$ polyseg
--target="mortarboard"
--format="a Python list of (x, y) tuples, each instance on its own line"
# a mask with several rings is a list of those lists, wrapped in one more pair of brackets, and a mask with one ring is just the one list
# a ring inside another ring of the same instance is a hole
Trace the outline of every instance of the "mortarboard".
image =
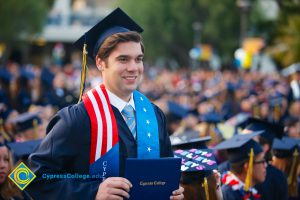
[(200, 120), (204, 122), (211, 123), (215, 123), (213, 124), (219, 123), (223, 120), (221, 116), (217, 113), (213, 111), (214, 112), (209, 112), (204, 114), (200, 116)]
[(287, 127), (293, 126), (300, 121), (299, 120), (297, 117), (291, 116), (287, 116), (289, 117), (286, 117), (284, 121), (284, 125)]
[(143, 32), (143, 29), (132, 19), (123, 11), (119, 8), (117, 8), (88, 31), (73, 44), (80, 49), (82, 49), (85, 43), (86, 45), (87, 43), (87, 54), (90, 58), (95, 59), (95, 57), (101, 45), (104, 41), (105, 39), (114, 34), (118, 33), (131, 31), (135, 31), (139, 33)]
[(216, 146), (215, 145), (214, 149), (219, 150), (227, 150), (228, 154), (228, 160), (232, 163), (234, 163), (242, 161), (249, 159), (250, 150), (253, 149), (254, 153), (255, 156), (263, 151), (260, 145), (255, 141), (252, 138), (256, 136), (261, 134), (263, 131), (257, 131), (249, 134), (237, 134), (235, 135), (231, 138), (220, 143)]
[(283, 137), (281, 140), (276, 138), (274, 140), (272, 147), (274, 156), (279, 157), (277, 158), (282, 158), (293, 157), (293, 153), (298, 147), (299, 149), (297, 140), (293, 139), (294, 138)]
[(9, 83), (11, 81), (12, 77), (12, 75), (5, 69), (1, 69), (0, 72), (0, 79), (7, 83)]
[(295, 63), (291, 65), (281, 71), (281, 74), (284, 76), (288, 76), (297, 72), (300, 72), (300, 63)]
[(55, 76), (48, 68), (44, 67), (43, 68), (41, 74), (41, 80), (44, 85), (50, 88), (52, 87), (52, 83)]
[(206, 171), (210, 171), (216, 169), (217, 169), (217, 163), (213, 153), (213, 150), (209, 149), (203, 149), (193, 148), (191, 149), (178, 149), (174, 151), (174, 157), (183, 159), (182, 160), (181, 167), (181, 171), (184, 172), (191, 172)]
[(40, 117), (39, 117), (37, 112), (33, 113), (25, 113), (21, 114), (15, 118), (9, 121), (11, 123), (15, 124), (17, 132), (25, 131), (25, 130), (29, 129), (34, 128), (35, 124), (37, 125), (42, 123), (40, 122), (42, 122)]
[(23, 157), (27, 157), (28, 156), (33, 152), (34, 152), (37, 147), (38, 147), (42, 140), (43, 139), (37, 139), (39, 140), (34, 140), (23, 142), (19, 142), (7, 143), (7, 145), (12, 152), (15, 157), (19, 159)]
[(229, 119), (225, 122), (227, 125), (231, 125), (231, 126), (244, 128), (246, 125), (248, 120), (251, 116), (251, 114), (247, 113), (242, 113), (244, 112), (240, 113), (236, 115)]
[(213, 150), (205, 148), (206, 149), (191, 148), (193, 149), (178, 149), (174, 151), (174, 158), (181, 158), (181, 165), (182, 177), (181, 182), (184, 186), (188, 192), (191, 187), (194, 187), (197, 191), (202, 188), (197, 188), (197, 183), (202, 185), (199, 186), (204, 188), (204, 192), (207, 200), (210, 196), (209, 192), (209, 188), (210, 188), (209, 184), (208, 177), (212, 175), (213, 170), (217, 169), (217, 163), (213, 153)]
[(30, 80), (34, 79), (35, 75), (31, 72), (27, 70), (22, 68), (21, 70), (20, 68), (20, 77), (27, 79), (25, 80)]
[(284, 133), (284, 127), (278, 123), (274, 123), (251, 117), (248, 121), (248, 125), (244, 128), (247, 130), (256, 131), (264, 131), (260, 136), (271, 142), (275, 139), (273, 138), (282, 138), (282, 137)]
[(169, 113), (178, 117), (182, 119), (183, 118), (188, 114), (188, 110), (181, 105), (172, 101), (168, 101), (167, 103), (168, 109), (168, 113)]
[[(189, 149), (196, 148), (198, 149), (207, 148), (206, 146), (206, 142), (212, 139), (211, 138), (210, 136), (203, 137), (199, 137), (199, 132), (197, 131), (193, 131), (195, 132), (189, 132), (178, 135), (180, 136), (170, 137), (173, 149)], [(192, 135), (189, 135), (190, 134)]]

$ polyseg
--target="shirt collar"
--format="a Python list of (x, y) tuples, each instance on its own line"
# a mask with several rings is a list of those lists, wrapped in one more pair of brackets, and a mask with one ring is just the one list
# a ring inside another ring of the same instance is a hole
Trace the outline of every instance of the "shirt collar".
[(133, 97), (133, 93), (132, 92), (131, 97), (129, 101), (130, 102), (127, 102), (120, 98), (116, 95), (107, 89), (106, 88), (108, 95), (109, 99), (111, 104), (115, 107), (121, 112), (122, 112), (122, 111), (127, 104), (131, 105), (134, 109), (135, 111), (135, 105)]

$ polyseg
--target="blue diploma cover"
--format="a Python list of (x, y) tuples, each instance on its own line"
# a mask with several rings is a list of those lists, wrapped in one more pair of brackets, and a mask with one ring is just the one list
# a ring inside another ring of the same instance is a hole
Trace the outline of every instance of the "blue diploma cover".
[(126, 160), (125, 171), (125, 177), (131, 182), (133, 186), (130, 190), (129, 194), (131, 200), (146, 200), (161, 199), (159, 200), (169, 199), (173, 191), (178, 189), (180, 180), (181, 172), (180, 168), (181, 166), (181, 158), (167, 158), (149, 159), (145, 159), (129, 158)]

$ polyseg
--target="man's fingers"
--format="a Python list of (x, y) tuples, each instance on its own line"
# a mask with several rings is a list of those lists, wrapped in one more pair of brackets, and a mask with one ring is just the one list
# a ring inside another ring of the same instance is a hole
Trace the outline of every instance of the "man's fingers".
[[(121, 189), (112, 188), (108, 188), (110, 189), (107, 189), (107, 193), (109, 193), (109, 194), (117, 197), (123, 197), (127, 199), (128, 199), (130, 195), (128, 194), (129, 193)], [(120, 198), (122, 199), (124, 198)]]
[(172, 192), (172, 195), (179, 195), (183, 193), (184, 192), (184, 188), (180, 186), (179, 189)]
[(170, 199), (175, 200), (182, 200), (184, 198), (183, 191), (184, 193), (184, 188), (180, 186), (179, 189), (172, 192), (172, 197), (171, 195)]
[(107, 181), (106, 183), (109, 188), (117, 188), (125, 190), (126, 192), (130, 192), (129, 191), (132, 186), (132, 185), (127, 179), (121, 178), (117, 178), (118, 177), (114, 178), (110, 178), (110, 180), (107, 179), (106, 181)]
[(132, 186), (131, 182), (128, 180), (128, 179), (120, 177), (112, 177), (108, 178), (110, 180), (119, 182), (117, 181), (121, 181), (129, 185), (130, 189)]
[(173, 196), (170, 197), (171, 200), (183, 200), (184, 199), (184, 195), (182, 193), (181, 195)]

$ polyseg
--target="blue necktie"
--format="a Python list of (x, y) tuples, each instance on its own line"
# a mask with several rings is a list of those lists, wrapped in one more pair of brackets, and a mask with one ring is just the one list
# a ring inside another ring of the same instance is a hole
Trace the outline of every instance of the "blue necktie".
[(135, 112), (132, 106), (128, 104), (129, 105), (126, 105), (122, 111), (122, 113), (125, 119), (125, 121), (130, 130), (134, 137), (135, 139), (136, 137), (136, 125), (135, 116)]

